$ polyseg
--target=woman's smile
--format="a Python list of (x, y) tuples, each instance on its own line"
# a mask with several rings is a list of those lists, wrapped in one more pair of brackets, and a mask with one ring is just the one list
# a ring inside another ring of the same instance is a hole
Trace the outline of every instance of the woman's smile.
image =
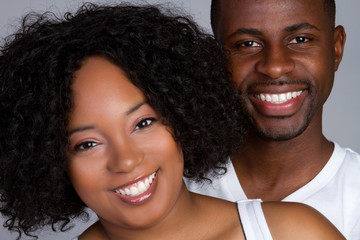
[(152, 196), (153, 192), (155, 192), (156, 186), (157, 175), (157, 171), (155, 171), (155, 172), (145, 177), (139, 179), (135, 182), (126, 184), (114, 190), (114, 191), (120, 199), (127, 203), (134, 204), (140, 204)]
[(173, 208), (182, 191), (183, 161), (182, 149), (175, 140), (169, 127), (163, 124), (162, 117), (148, 102), (142, 91), (131, 82), (121, 68), (104, 58), (100, 57), (89, 57), (76, 73), (72, 87), (74, 94), (74, 107), (70, 114), (68, 130), (69, 134), (69, 175), (76, 191), (87, 206), (94, 210), (104, 222), (113, 222), (119, 227), (145, 227), (164, 219)]

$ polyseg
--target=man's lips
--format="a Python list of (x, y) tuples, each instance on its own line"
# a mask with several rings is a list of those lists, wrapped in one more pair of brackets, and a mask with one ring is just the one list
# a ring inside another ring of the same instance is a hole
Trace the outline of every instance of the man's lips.
[(304, 101), (307, 91), (301, 90), (299, 91), (294, 91), (278, 93), (260, 93), (251, 95), (250, 98), (254, 106), (263, 116), (272, 117), (281, 117), (290, 116), (296, 113), (301, 107)]
[(290, 100), (299, 96), (304, 91), (293, 91), (291, 92), (287, 92), (283, 93), (275, 94), (266, 93), (254, 94), (254, 97), (261, 101), (264, 101), (275, 104), (281, 104), (286, 102)]

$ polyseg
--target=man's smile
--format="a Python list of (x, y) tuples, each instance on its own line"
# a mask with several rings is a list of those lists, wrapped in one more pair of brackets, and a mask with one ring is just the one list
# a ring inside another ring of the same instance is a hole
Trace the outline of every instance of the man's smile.
[(286, 102), (290, 100), (299, 96), (303, 91), (296, 91), (292, 92), (289, 92), (277, 94), (270, 94), (266, 93), (256, 94), (254, 96), (261, 101), (264, 101), (269, 102), (275, 104), (281, 104)]

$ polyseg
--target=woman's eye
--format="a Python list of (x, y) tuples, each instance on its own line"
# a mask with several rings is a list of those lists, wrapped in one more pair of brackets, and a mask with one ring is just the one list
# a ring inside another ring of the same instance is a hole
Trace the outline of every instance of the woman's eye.
[(145, 118), (147, 119), (143, 119), (136, 124), (135, 129), (136, 130), (137, 130), (148, 127), (149, 126), (155, 121), (155, 118)]
[(77, 152), (81, 151), (85, 151), (89, 149), (97, 146), (99, 144), (96, 142), (90, 141), (87, 141), (83, 142), (79, 144), (78, 144), (74, 147), (74, 151)]
[(306, 43), (306, 42), (310, 41), (310, 39), (306, 37), (300, 36), (301, 37), (296, 37), (290, 41), (290, 44), (302, 43)]

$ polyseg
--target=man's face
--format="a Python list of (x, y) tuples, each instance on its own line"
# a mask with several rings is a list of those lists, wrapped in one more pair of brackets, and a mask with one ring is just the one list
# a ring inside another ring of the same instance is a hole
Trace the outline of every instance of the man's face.
[(248, 117), (258, 134), (267, 139), (276, 140), (285, 140), (293, 138), (301, 134), (317, 115), (321, 121), (322, 107), (331, 92), (335, 72), (341, 59), (345, 34), (342, 27), (334, 29), (330, 19), (324, 9), (323, 0), (228, 0), (220, 2), (220, 15), (217, 27), (213, 32), (229, 51), (230, 57), (229, 66), (233, 79), (237, 84), (241, 93), (241, 101), (245, 107)]

